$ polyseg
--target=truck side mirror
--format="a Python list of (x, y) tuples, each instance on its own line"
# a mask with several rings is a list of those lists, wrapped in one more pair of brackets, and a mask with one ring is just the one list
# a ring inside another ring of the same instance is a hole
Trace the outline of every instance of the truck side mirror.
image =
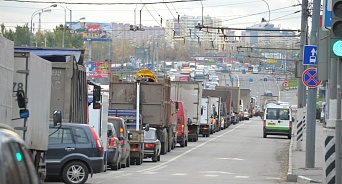
[(101, 87), (97, 85), (94, 85), (93, 94), (93, 100), (94, 102), (98, 102), (102, 99), (100, 99), (101, 95)]
[(192, 120), (193, 119), (189, 118), (187, 120), (188, 125), (191, 125), (192, 124)]
[(203, 115), (203, 106), (201, 106), (201, 115)]
[(54, 127), (61, 127), (62, 125), (62, 115), (60, 110), (55, 110), (53, 113), (53, 123)]
[(26, 105), (25, 92), (23, 90), (20, 90), (16, 91), (16, 95), (19, 109), (20, 108), (22, 108), (26, 109)]
[(175, 107), (178, 111), (179, 107), (178, 102), (175, 102)]
[(293, 116), (292, 118), (292, 122), (296, 121), (295, 120)]

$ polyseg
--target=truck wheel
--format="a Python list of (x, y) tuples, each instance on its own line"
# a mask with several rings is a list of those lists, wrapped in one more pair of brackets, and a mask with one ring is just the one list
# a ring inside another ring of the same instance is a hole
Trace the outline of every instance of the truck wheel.
[(267, 138), (267, 134), (264, 133), (263, 136), (263, 138)]
[(188, 141), (186, 139), (185, 143), (185, 147), (187, 147), (187, 145)]
[(136, 165), (141, 165), (141, 157), (140, 156), (134, 160), (136, 160)]
[(168, 151), (169, 153), (172, 149), (172, 144), (171, 142), (168, 146)]
[(289, 134), (288, 137), (288, 139), (291, 139), (291, 134)]
[(74, 161), (69, 163), (63, 168), (62, 175), (64, 182), (68, 184), (82, 184), (86, 182), (88, 178), (89, 173), (88, 168), (84, 163), (78, 161)]
[(126, 160), (126, 167), (130, 167), (130, 155), (129, 155)]
[(135, 164), (135, 160), (137, 159), (134, 158), (130, 158), (130, 165), (134, 165)]

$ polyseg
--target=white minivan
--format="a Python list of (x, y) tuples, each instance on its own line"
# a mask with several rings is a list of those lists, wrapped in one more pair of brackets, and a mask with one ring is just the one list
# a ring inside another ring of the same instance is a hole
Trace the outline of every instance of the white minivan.
[(263, 120), (263, 137), (266, 138), (268, 134), (269, 135), (283, 135), (288, 137), (288, 139), (291, 139), (292, 131), (292, 121), (293, 123), (294, 119), (292, 116), (292, 112), (291, 107), (289, 104), (285, 103), (270, 103), (266, 105), (265, 112)]

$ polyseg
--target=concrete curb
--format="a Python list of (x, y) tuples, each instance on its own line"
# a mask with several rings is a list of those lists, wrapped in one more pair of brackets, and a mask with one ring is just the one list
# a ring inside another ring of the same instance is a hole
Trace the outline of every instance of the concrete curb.
[(294, 138), (294, 136), (292, 135), (290, 144), (289, 153), (289, 161), (288, 166), (287, 177), (287, 181), (290, 182), (297, 182), (297, 177), (298, 179), (297, 175), (293, 174), (292, 171), (293, 170), (292, 165), (293, 160), (292, 155), (292, 150)]

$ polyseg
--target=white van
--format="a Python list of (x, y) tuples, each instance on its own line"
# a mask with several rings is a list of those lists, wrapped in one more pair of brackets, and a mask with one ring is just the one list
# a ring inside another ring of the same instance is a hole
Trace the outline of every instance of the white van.
[(270, 103), (266, 105), (265, 112), (263, 120), (263, 137), (266, 138), (268, 134), (269, 135), (283, 135), (288, 137), (288, 139), (291, 139), (292, 129), (292, 123), (294, 120), (292, 116), (292, 112), (291, 107), (288, 103), (282, 103), (284, 102), (280, 103)]

